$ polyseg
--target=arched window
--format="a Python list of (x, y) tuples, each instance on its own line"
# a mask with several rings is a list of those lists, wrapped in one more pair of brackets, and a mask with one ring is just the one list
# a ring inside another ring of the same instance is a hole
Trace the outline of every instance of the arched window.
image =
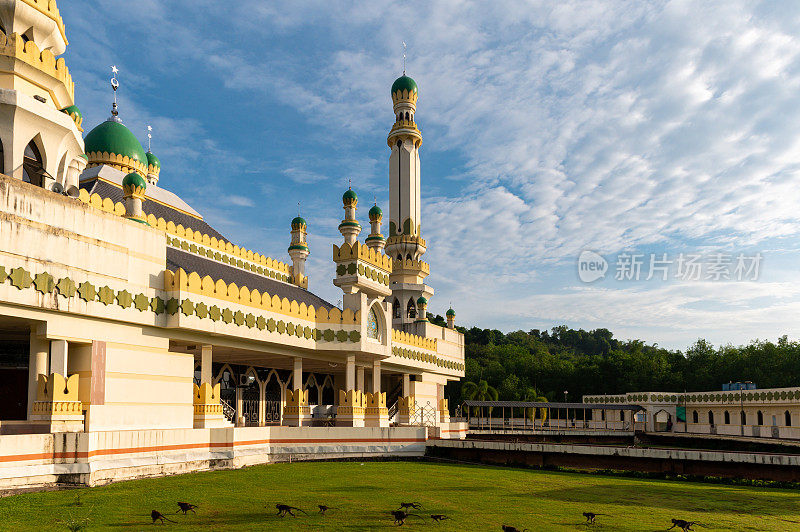
[(741, 425), (747, 425), (746, 418), (746, 414), (743, 410), (740, 415), (741, 419)]
[(708, 414), (708, 421), (710, 425), (714, 425), (714, 416), (712, 411), (709, 411)]
[(727, 424), (725, 425), (730, 424), (730, 415), (728, 411), (726, 410), (724, 413), (724, 423)]
[(693, 421), (693, 423), (699, 423), (699, 418), (698, 413), (697, 411), (693, 411), (692, 417)]
[(39, 186), (43, 186), (43, 174), (44, 176), (43, 160), (40, 152), (34, 141), (31, 141), (27, 146), (24, 153), (23, 164), (23, 181)]
[(605, 410), (603, 409), (600, 410), (601, 416), (601, 421), (605, 421)]
[(414, 305), (413, 300), (409, 300), (407, 307), (407, 317), (410, 318), (416, 318), (416, 308)]
[(412, 259), (412, 257), (409, 253), (407, 256), (407, 260), (411, 261)]
[(787, 410), (784, 415), (785, 415), (785, 426), (787, 427), (791, 427), (792, 425), (791, 415), (789, 411)]
[(396, 318), (401, 318), (401, 307), (399, 302), (397, 298), (395, 298), (393, 304), (393, 317)]
[(398, 254), (397, 259), (398, 261), (402, 261), (402, 255), (400, 254)]
[(59, 165), (57, 174), (57, 178), (59, 182), (66, 185), (66, 178), (65, 174), (67, 154), (64, 154)]
[(374, 308), (370, 310), (368, 317), (367, 330), (367, 337), (372, 339), (379, 340), (379, 328), (378, 317), (376, 312)]
[(625, 412), (624, 410), (620, 410), (620, 419), (623, 423), (625, 420)]
[(762, 424), (763, 426), (763, 415), (762, 411), (759, 410), (757, 413), (757, 425), (761, 426)]

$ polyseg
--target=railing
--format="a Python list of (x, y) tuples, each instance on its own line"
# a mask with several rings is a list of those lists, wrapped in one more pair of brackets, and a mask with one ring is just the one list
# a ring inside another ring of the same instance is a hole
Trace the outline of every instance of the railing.
[(394, 420), (397, 414), (398, 410), (398, 401), (395, 401), (388, 409), (388, 419), (390, 423), (394, 422)]
[(236, 410), (231, 404), (224, 400), (220, 398), (220, 402), (223, 408), (223, 414), (227, 420), (231, 422), (235, 422), (235, 418)]

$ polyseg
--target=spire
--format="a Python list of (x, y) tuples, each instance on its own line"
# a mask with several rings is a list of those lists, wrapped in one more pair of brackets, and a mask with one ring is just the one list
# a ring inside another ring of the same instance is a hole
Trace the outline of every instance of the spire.
[(403, 48), (403, 74), (405, 77), (406, 71), (406, 56), (407, 46), (405, 42), (404, 41), (402, 42)]
[(122, 121), (119, 117), (117, 98), (117, 91), (119, 87), (119, 83), (116, 77), (119, 71), (116, 65), (112, 65), (111, 67), (112, 73), (112, 77), (110, 81), (111, 86), (113, 90), (114, 98), (112, 107), (111, 116), (108, 120), (122, 123)]
[(148, 153), (152, 153), (151, 147), (152, 133), (153, 129), (152, 126), (148, 125), (147, 127), (148, 135), (147, 133), (148, 143)]

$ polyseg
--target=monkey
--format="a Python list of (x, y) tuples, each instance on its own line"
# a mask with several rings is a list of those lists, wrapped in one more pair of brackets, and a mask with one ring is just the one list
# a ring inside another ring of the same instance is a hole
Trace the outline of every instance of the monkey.
[(333, 507), (329, 507), (325, 505), (318, 505), (319, 511), (318, 513), (320, 513), (324, 516), (328, 510), (339, 510), (339, 508)]
[(434, 521), (438, 523), (444, 520), (452, 519), (447, 516), (442, 514), (431, 514), (430, 516)]
[(421, 503), (417, 502), (413, 502), (407, 503), (401, 502), (400, 507), (399, 509), (408, 511), (407, 510), (411, 508), (416, 509), (421, 509), (422, 507)]
[(602, 514), (590, 512), (584, 512), (583, 515), (587, 520), (587, 523), (592, 524), (594, 524), (597, 516), (606, 515), (608, 514)]
[(151, 516), (153, 524), (154, 524), (158, 521), (160, 521), (162, 525), (165, 522), (163, 521), (176, 522), (167, 518), (157, 510), (152, 510), (151, 512)]
[(277, 515), (281, 517), (285, 517), (287, 513), (293, 517), (297, 517), (293, 511), (297, 511), (301, 512), (306, 515), (308, 515), (303, 509), (298, 508), (283, 504), (276, 504), (275, 506), (278, 511)]
[(198, 506), (196, 505), (184, 502), (177, 502), (179, 509), (179, 510), (175, 512), (178, 513), (182, 511), (184, 515), (186, 515), (188, 511), (192, 511), (195, 515), (196, 514), (195, 509)]
[(502, 525), (502, 528), (503, 532), (526, 532), (529, 530), (527, 529), (520, 530), (512, 526), (504, 525)]
[(692, 531), (692, 525), (704, 526), (696, 522), (690, 522), (685, 520), (679, 519), (671, 519), (672, 525), (668, 530), (670, 530), (676, 526), (680, 528), (685, 532)]
[(411, 516), (415, 516), (423, 519), (420, 515), (408, 513), (402, 510), (396, 510), (391, 512), (390, 512), (394, 519), (394, 523), (400, 525), (398, 526), (403, 526), (407, 517)]

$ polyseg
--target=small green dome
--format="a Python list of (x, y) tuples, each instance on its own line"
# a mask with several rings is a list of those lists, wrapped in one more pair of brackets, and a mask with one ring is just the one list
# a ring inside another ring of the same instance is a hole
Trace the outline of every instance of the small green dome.
[(446, 316), (451, 317), (455, 317), (456, 315), (455, 311), (451, 308), (446, 312)]
[(83, 119), (82, 114), (80, 110), (75, 104), (69, 106), (62, 109), (61, 108), (61, 112), (71, 116), (76, 115), (80, 118)]
[(145, 179), (139, 174), (135, 172), (131, 172), (123, 178), (122, 183), (123, 189), (139, 188), (146, 189), (147, 184)]
[(382, 210), (376, 205), (375, 205), (369, 209), (369, 215), (370, 219), (377, 219), (378, 217), (382, 217)]
[(293, 227), (298, 226), (307, 226), (306, 220), (299, 216), (294, 218), (291, 222), (291, 226)]
[(133, 133), (122, 123), (111, 119), (100, 124), (87, 134), (84, 140), (85, 144), (85, 152), (89, 154), (106, 152), (110, 154), (129, 157), (144, 166), (148, 165), (148, 160), (142, 145)]
[(160, 169), (161, 166), (159, 158), (151, 152), (147, 152), (146, 155), (147, 162), (148, 166), (152, 166), (156, 168)]
[(405, 74), (398, 78), (393, 84), (391, 90), (391, 94), (394, 94), (398, 91), (407, 90), (411, 93), (418, 93), (418, 88), (416, 82), (412, 78), (407, 76)]
[(417, 304), (420, 305), (427, 305), (428, 301), (427, 300), (424, 296), (420, 296), (417, 300)]
[(352, 189), (348, 189), (344, 194), (342, 198), (345, 205), (347, 205), (353, 202), (356, 202), (358, 198), (357, 199), (357, 194)]

